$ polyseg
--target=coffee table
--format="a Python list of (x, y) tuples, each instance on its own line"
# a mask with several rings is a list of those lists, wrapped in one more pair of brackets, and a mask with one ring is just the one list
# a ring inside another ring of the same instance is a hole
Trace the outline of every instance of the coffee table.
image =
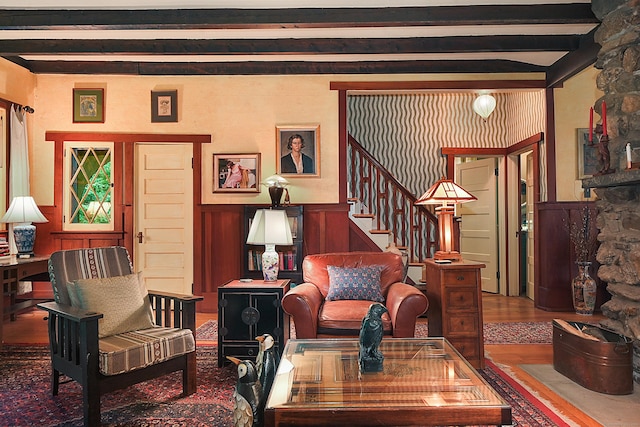
[(314, 426), (331, 425), (370, 426), (507, 425), (511, 424), (511, 408), (484, 380), (445, 338), (409, 339), (385, 338), (379, 347), (385, 357), (383, 372), (360, 374), (358, 367), (358, 339), (335, 339), (289, 340), (285, 347), (273, 387), (265, 406), (265, 426), (292, 426), (297, 425)]

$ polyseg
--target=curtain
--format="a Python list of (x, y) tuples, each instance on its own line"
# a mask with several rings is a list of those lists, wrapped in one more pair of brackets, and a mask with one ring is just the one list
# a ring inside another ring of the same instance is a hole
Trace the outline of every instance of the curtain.
[(26, 114), (22, 112), (21, 108), (14, 104), (11, 109), (10, 126), (10, 156), (9, 179), (9, 201), (18, 196), (30, 196), (29, 177), (29, 166), (28, 145), (26, 119)]

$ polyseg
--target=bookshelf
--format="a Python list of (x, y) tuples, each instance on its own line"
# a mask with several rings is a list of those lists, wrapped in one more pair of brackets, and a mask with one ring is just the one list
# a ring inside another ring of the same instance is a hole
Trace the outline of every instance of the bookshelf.
[[(289, 207), (275, 208), (285, 210), (290, 223), (293, 241), (292, 246), (283, 246), (277, 245), (275, 250), (279, 253), (280, 263), (278, 279), (290, 279), (293, 286), (302, 282), (302, 260), (304, 256), (303, 251), (303, 206), (287, 206)], [(268, 206), (245, 206), (244, 213), (243, 242), (243, 278), (262, 279), (261, 262), (261, 256), (265, 249), (263, 245), (254, 245), (246, 244), (246, 242), (252, 219), (255, 215), (256, 210), (261, 209), (268, 209)]]

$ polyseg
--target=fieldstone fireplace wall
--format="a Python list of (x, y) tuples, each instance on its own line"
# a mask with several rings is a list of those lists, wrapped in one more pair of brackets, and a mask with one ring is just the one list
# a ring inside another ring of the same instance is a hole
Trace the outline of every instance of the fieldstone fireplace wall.
[[(625, 145), (630, 142), (632, 148), (640, 149), (640, 0), (592, 0), (592, 11), (602, 22), (595, 35), (595, 40), (601, 47), (595, 67), (602, 70), (597, 79), (598, 88), (604, 92), (604, 97), (596, 102), (594, 108), (600, 115), (603, 101), (607, 104), (607, 128), (610, 139), (609, 147), (611, 168), (615, 169), (615, 173), (591, 177), (583, 181), (583, 188), (594, 188), (597, 195), (599, 239), (601, 243), (596, 258), (601, 265), (597, 273), (599, 278), (608, 283), (607, 289), (612, 296), (611, 300), (602, 305), (601, 309), (606, 318), (601, 325), (635, 339), (634, 379), (640, 383), (640, 198), (640, 171), (636, 169), (627, 169)], [(634, 155), (634, 162), (640, 160)]]

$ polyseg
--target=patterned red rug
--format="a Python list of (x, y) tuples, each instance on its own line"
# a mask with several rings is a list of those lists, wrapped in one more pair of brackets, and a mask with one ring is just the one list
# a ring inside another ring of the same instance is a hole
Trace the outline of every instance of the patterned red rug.
[[(236, 377), (235, 366), (217, 367), (217, 346), (199, 345), (197, 350), (198, 366), (198, 391), (190, 397), (180, 398), (180, 379), (178, 374), (172, 374), (156, 380), (148, 381), (121, 391), (110, 393), (102, 398), (102, 424), (108, 426), (182, 426), (187, 427), (212, 426), (216, 427), (231, 426), (232, 392)], [(0, 353), (0, 426), (82, 426), (81, 396), (80, 389), (75, 382), (61, 385), (59, 396), (51, 396), (49, 381), (50, 369), (48, 350), (45, 346), (17, 346), (6, 345)], [(498, 367), (489, 362), (481, 374), (508, 403), (512, 408), (514, 425), (536, 427), (568, 426), (559, 419), (542, 403), (520, 386)]]
[[(552, 326), (551, 322), (507, 322), (503, 323), (484, 323), (484, 344), (551, 344), (552, 340)], [(217, 342), (217, 322), (214, 320), (209, 320), (197, 329), (197, 339)], [(428, 328), (427, 324), (423, 322), (419, 322), (416, 326), (416, 337), (428, 337)], [(292, 323), (291, 337), (295, 337), (295, 327)]]

